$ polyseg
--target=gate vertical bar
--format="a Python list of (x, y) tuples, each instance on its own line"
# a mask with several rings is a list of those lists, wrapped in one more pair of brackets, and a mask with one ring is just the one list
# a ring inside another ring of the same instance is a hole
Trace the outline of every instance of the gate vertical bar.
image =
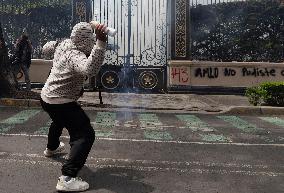
[(170, 60), (187, 60), (191, 59), (190, 48), (190, 1), (188, 0), (169, 0), (170, 2), (170, 10), (167, 11), (171, 11), (170, 17), (171, 35)]
[(134, 87), (131, 84), (133, 79), (131, 71), (132, 70), (131, 65), (131, 58), (133, 54), (131, 52), (131, 43), (132, 19), (132, 0), (128, 0), (127, 3), (127, 25), (128, 23), (127, 36), (128, 41), (127, 44), (127, 49), (126, 62), (124, 70), (125, 70), (126, 78), (125, 87), (126, 85), (126, 90), (130, 88), (128, 87)]

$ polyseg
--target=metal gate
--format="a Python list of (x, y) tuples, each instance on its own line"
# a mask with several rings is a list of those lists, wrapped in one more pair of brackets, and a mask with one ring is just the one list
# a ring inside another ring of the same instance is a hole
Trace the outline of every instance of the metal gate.
[(118, 30), (118, 34), (113, 38), (109, 36), (108, 49), (106, 54), (105, 63), (101, 70), (100, 77), (97, 81), (98, 84), (102, 85), (103, 89), (112, 91), (131, 90), (153, 91), (162, 92), (166, 86), (167, 48), (168, 37), (167, 12), (167, 0), (93, 0), (93, 19), (105, 24)]

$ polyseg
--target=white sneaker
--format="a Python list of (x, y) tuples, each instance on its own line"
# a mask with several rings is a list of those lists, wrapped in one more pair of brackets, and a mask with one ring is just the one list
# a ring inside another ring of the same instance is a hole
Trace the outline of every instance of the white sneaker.
[(88, 188), (89, 190), (89, 184), (81, 179), (82, 178), (70, 178), (67, 182), (66, 180), (66, 176), (61, 176), (60, 178), (59, 176), (58, 182), (56, 188), (57, 191), (67, 192), (71, 192), (86, 191)]
[(55, 154), (60, 153), (66, 148), (64, 146), (66, 145), (62, 142), (60, 142), (59, 146), (56, 150), (52, 150), (54, 151), (48, 149), (48, 148), (45, 149), (44, 154), (46, 157), (50, 157), (54, 155)]

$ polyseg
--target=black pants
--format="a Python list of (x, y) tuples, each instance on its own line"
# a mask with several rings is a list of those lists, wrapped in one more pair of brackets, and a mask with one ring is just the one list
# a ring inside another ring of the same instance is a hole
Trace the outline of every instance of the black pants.
[(51, 150), (56, 150), (60, 143), (59, 138), (61, 135), (64, 127), (68, 130), (70, 137), (70, 144), (71, 148), (69, 158), (62, 168), (62, 175), (73, 177), (76, 177), (81, 168), (83, 167), (94, 142), (95, 138), (95, 132), (90, 123), (90, 120), (78, 103), (74, 102), (63, 104), (48, 104), (41, 100), (41, 104), (43, 109), (47, 112), (53, 121), (49, 129), (48, 137), (48, 141), (47, 148)]

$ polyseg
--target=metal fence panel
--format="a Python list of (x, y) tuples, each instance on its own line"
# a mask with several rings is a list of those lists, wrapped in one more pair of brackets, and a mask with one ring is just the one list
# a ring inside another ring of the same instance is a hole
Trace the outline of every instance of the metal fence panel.
[(118, 32), (117, 36), (113, 38), (109, 38), (109, 48), (106, 59), (106, 64), (116, 65), (137, 66), (165, 66), (167, 62), (167, 0), (94, 0), (94, 19), (106, 24), (111, 27), (117, 28)]

